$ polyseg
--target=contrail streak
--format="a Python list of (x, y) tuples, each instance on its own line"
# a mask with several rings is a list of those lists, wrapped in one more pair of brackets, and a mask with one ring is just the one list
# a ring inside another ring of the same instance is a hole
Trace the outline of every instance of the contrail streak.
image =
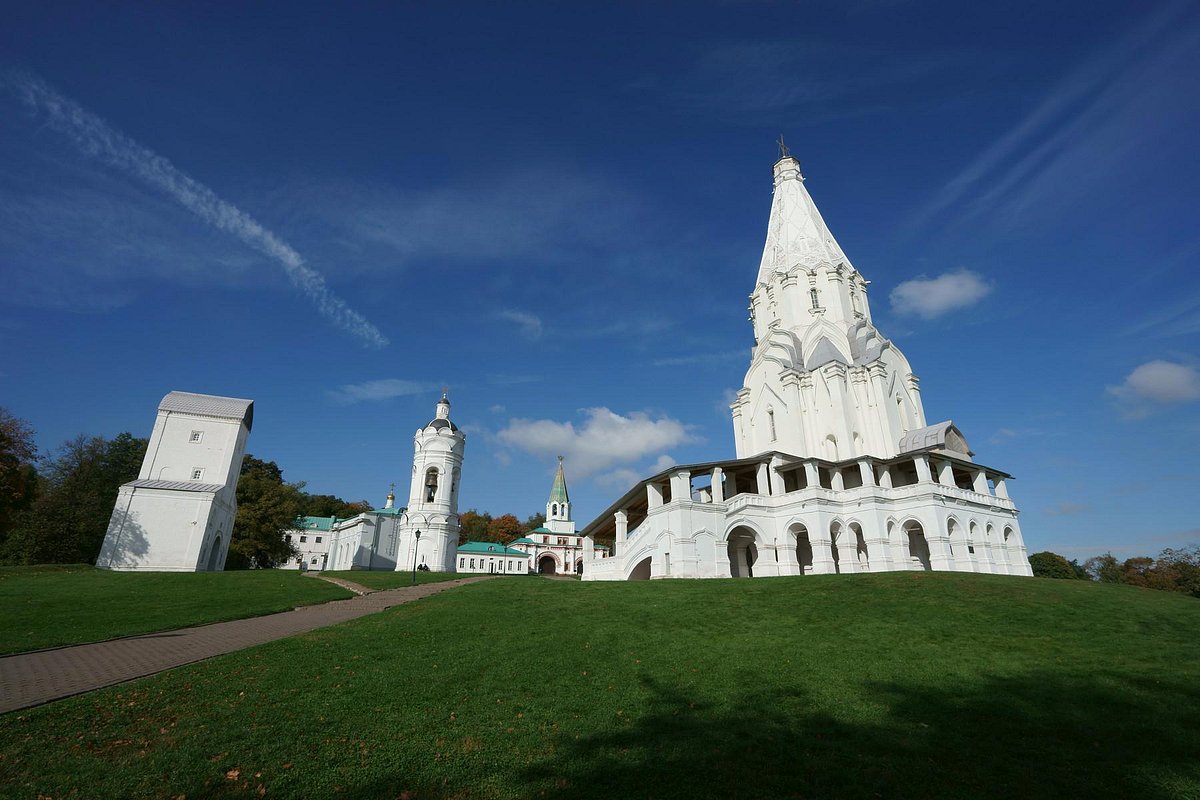
[(211, 189), (180, 171), (166, 158), (139, 144), (55, 90), (38, 77), (9, 71), (0, 77), (0, 86), (6, 85), (31, 109), (42, 116), (47, 127), (67, 137), (83, 153), (123, 171), (164, 192), (198, 217), (279, 263), (292, 283), (315, 304), (319, 312), (333, 323), (375, 347), (386, 347), (390, 342), (378, 329), (328, 289), (324, 277), (306, 264), (304, 258), (290, 246), (247, 214), (215, 194)]

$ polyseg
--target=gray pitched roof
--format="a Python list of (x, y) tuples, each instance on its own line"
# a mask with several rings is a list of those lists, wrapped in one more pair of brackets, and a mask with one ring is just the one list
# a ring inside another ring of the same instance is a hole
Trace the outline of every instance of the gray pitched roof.
[(211, 484), (188, 481), (180, 481), (149, 479), (139, 479), (123, 485), (132, 488), (170, 490), (200, 492), (218, 492), (226, 487), (222, 484)]
[(172, 391), (165, 396), (159, 406), (159, 411), (164, 411), (239, 420), (245, 424), (248, 430), (252, 428), (253, 414), (253, 401), (244, 399), (176, 391)]

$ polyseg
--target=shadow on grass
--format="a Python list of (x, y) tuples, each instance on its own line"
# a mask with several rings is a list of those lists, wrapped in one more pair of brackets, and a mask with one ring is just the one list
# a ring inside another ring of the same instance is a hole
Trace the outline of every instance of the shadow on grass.
[[(1070, 678), (1051, 673), (1015, 678), (997, 678), (959, 690), (935, 691), (896, 684), (872, 686), (856, 707), (864, 718), (856, 722), (812, 710), (812, 701), (799, 693), (744, 692), (733, 703), (702, 704), (645, 678), (642, 683), (652, 699), (641, 710), (631, 708), (626, 726), (591, 736), (560, 736), (549, 754), (499, 781), (499, 795), (575, 800), (586, 798), (846, 798), (869, 797), (977, 798), (1200, 798), (1200, 687), (1104, 676)], [(466, 782), (434, 785), (398, 780), (348, 788), (348, 797), (394, 797), (408, 787), (413, 797), (490, 797), (493, 792)]]

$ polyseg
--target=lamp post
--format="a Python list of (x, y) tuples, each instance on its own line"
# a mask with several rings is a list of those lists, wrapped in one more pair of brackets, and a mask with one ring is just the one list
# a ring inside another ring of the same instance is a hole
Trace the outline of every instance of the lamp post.
[(422, 533), (418, 530), (415, 532), (414, 555), (412, 577), (412, 585), (415, 585), (416, 581), (417, 561), (419, 546), (419, 541)]

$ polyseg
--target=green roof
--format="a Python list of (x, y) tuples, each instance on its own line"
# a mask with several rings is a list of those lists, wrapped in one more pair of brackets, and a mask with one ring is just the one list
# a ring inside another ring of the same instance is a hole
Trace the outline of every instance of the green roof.
[(395, 507), (391, 508), (385, 508), (375, 509), (366, 513), (368, 513), (386, 516), (397, 516), (404, 513), (406, 511), (406, 507)]
[(560, 455), (556, 474), (549, 499), (549, 503), (569, 503), (569, 499), (563, 469), (563, 460)]
[(537, 528), (527, 532), (527, 533), (550, 534), (555, 532), (544, 526), (542, 526)]
[(457, 552), (461, 554), (474, 554), (500, 556), (504, 556), (527, 557), (527, 554), (519, 550), (512, 549), (501, 544), (490, 542), (469, 541), (457, 548)]
[(314, 530), (328, 532), (336, 522), (336, 517), (324, 517), (302, 516), (296, 518), (294, 524), (298, 529), (307, 530)]
[(533, 540), (526, 536), (515, 540), (508, 545), (523, 544), (537, 544)]

